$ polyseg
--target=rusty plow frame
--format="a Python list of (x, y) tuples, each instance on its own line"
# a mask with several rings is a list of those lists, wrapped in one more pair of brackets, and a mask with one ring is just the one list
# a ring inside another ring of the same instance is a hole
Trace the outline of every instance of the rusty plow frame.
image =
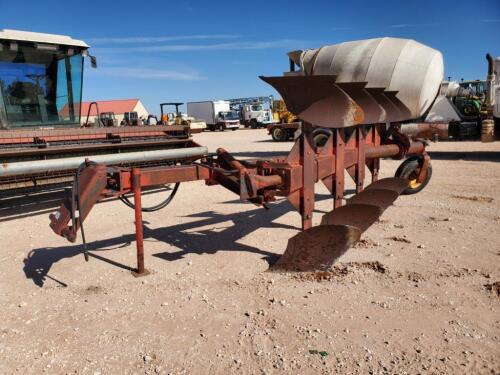
[[(141, 197), (141, 191), (145, 188), (174, 183), (202, 180), (208, 185), (220, 185), (240, 196), (241, 200), (269, 208), (278, 196), (286, 197), (291, 204), (301, 215), (302, 231), (290, 239), (286, 251), (272, 268), (278, 270), (303, 271), (329, 268), (335, 260), (345, 253), (380, 216), (409, 185), (408, 178), (397, 177), (378, 180), (381, 157), (401, 159), (409, 155), (418, 155), (423, 161), (415, 179), (421, 181), (425, 180), (429, 163), (424, 142), (409, 140), (400, 133), (396, 125), (375, 124), (331, 129), (331, 135), (322, 147), (313, 144), (313, 125), (303, 122), (302, 133), (287, 156), (268, 160), (237, 160), (226, 150), (220, 149), (213, 155), (182, 165), (136, 168), (110, 167), (88, 161), (81, 167), (73, 190), (61, 205), (57, 212), (50, 215), (50, 226), (54, 232), (72, 242), (76, 241), (77, 233), (94, 205), (102, 199), (133, 194), (137, 253), (137, 266), (133, 274), (140, 276), (148, 274), (144, 264), (144, 248)], [(319, 226), (311, 227), (315, 202), (315, 186), (316, 182), (323, 182), (333, 197), (332, 211), (324, 215)], [(355, 181), (356, 195), (344, 201), (346, 173)], [(365, 167), (371, 173), (370, 184), (365, 187)]]
[[(82, 224), (94, 204), (107, 197), (122, 197), (133, 192), (136, 230), (137, 260), (135, 275), (145, 275), (141, 195), (142, 189), (166, 184), (202, 180), (208, 185), (220, 185), (238, 195), (241, 200), (269, 208), (279, 195), (286, 198), (301, 215), (302, 231), (290, 239), (284, 253), (273, 266), (275, 270), (298, 271), (323, 270), (328, 268), (354, 244), (359, 240), (361, 236), (402, 193), (415, 193), (425, 187), (432, 173), (424, 141), (412, 141), (400, 132), (399, 122), (409, 119), (410, 111), (397, 97), (397, 92), (380, 87), (369, 87), (368, 82), (337, 82), (337, 76), (303, 76), (292, 75), (280, 77), (260, 77), (279, 91), (289, 109), (302, 120), (302, 132), (287, 156), (268, 160), (237, 160), (225, 149), (218, 149), (213, 156), (196, 158), (185, 164), (144, 168), (130, 168), (110, 167), (89, 162), (79, 169), (72, 192), (56, 213), (50, 215), (50, 225), (55, 233), (75, 242), (78, 229), (82, 229), (82, 238), (85, 242)], [(319, 226), (311, 227), (315, 205), (315, 185), (322, 181), (333, 197), (332, 211), (324, 215)], [(381, 158), (403, 159), (408, 156), (413, 156), (404, 162), (393, 178), (378, 179)], [(326, 127), (329, 135), (324, 145), (314, 144), (314, 126)], [(356, 195), (344, 200), (346, 174), (352, 178), (356, 187)], [(365, 169), (371, 173), (370, 184), (365, 187)]]

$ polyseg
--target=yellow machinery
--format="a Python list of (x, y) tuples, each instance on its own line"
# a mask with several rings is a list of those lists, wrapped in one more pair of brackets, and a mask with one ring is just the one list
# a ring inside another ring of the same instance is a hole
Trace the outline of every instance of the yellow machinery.
[(298, 120), (297, 116), (292, 113), (287, 109), (285, 104), (283, 100), (279, 99), (280, 100), (274, 100), (273, 105), (273, 120), (280, 123), (292, 123), (297, 121)]

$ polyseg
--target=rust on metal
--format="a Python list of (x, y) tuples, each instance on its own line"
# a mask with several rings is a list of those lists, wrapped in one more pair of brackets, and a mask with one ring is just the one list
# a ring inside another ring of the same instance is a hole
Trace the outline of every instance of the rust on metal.
[(136, 235), (137, 261), (137, 266), (136, 270), (131, 273), (136, 277), (143, 276), (149, 273), (145, 268), (144, 263), (144, 253), (143, 232), (142, 213), (141, 190), (141, 170), (138, 168), (132, 168), (132, 180), (134, 200), (135, 225)]
[[(71, 192), (71, 196), (66, 198), (61, 205), (58, 211), (49, 215), (50, 222), (50, 226), (55, 233), (67, 239), (71, 242), (75, 241), (77, 232), (92, 208), (103, 196), (106, 190), (108, 181), (107, 170), (104, 165), (89, 165), (79, 174), (78, 188), (75, 192), (75, 186)], [(74, 219), (74, 225), (70, 226), (68, 225), (71, 221), (75, 212), (75, 206), (78, 202), (80, 216)]]
[(351, 126), (363, 123), (364, 119), (364, 113), (362, 108), (343, 90), (335, 83), (336, 76), (295, 76), (273, 77), (259, 77), (274, 87), (281, 95), (286, 104), (287, 108), (301, 119), (315, 125), (330, 128), (339, 128)]
[[(80, 175), (82, 219), (86, 217), (94, 204), (105, 197), (119, 196), (133, 192), (135, 201), (138, 274), (145, 274), (140, 189), (171, 183), (204, 180), (207, 185), (220, 185), (240, 196), (240, 199), (259, 205), (274, 201), (276, 195), (285, 196), (301, 215), (302, 231), (291, 239), (284, 254), (272, 269), (279, 270), (303, 271), (328, 268), (358, 240), (361, 234), (368, 229), (408, 186), (408, 180), (399, 178), (377, 179), (380, 157), (398, 157), (402, 154), (424, 154), (424, 170), (429, 161), (423, 142), (406, 142), (407, 138), (399, 139), (397, 130), (391, 126), (388, 131), (384, 125), (371, 125), (364, 129), (360, 127), (351, 132), (341, 129), (333, 129), (333, 134), (322, 147), (314, 147), (312, 138), (314, 125), (305, 123), (302, 134), (297, 140), (287, 156), (270, 160), (246, 161), (239, 160), (223, 149), (217, 150), (217, 154), (186, 165), (174, 165), (139, 168), (111, 167), (89, 164)], [(51, 215), (51, 227), (56, 233), (74, 241), (79, 227), (78, 217), (74, 226), (70, 225), (74, 214), (70, 200), (65, 200), (56, 214)], [(334, 210), (323, 217), (320, 226), (312, 227), (314, 208), (314, 184), (322, 180), (332, 194)], [(345, 190), (345, 171), (355, 181), (357, 193), (342, 206)], [(365, 165), (371, 171), (373, 183), (363, 190)], [(395, 133), (395, 138), (387, 138)]]
[(375, 189), (390, 190), (395, 192), (399, 195), (406, 189), (407, 189), (409, 185), (409, 181), (404, 178), (392, 177), (394, 178), (385, 178), (377, 181), (369, 185), (364, 189)]
[(362, 204), (375, 205), (380, 207), (384, 210), (391, 205), (398, 198), (399, 194), (394, 191), (389, 190), (373, 189), (366, 189), (360, 193), (355, 195), (351, 198), (347, 200), (347, 204)]
[(287, 247), (284, 253), (272, 267), (273, 270), (298, 271), (326, 270), (352, 246), (360, 239), (361, 232), (358, 228), (345, 225), (321, 225), (306, 230), (296, 235), (289, 240)]
[(321, 225), (347, 225), (358, 228), (362, 233), (368, 229), (374, 222), (376, 222), (383, 212), (383, 208), (375, 205), (367, 204), (361, 204), (349, 204), (338, 208), (326, 214), (322, 218)]
[(387, 91), (387, 90), (383, 92), (384, 96), (388, 98), (398, 111), (399, 112), (398, 116), (399, 120), (396, 121), (402, 121), (411, 118), (411, 112), (407, 106), (397, 97), (397, 91)]
[(372, 88), (374, 87), (366, 89), (374, 99), (383, 109), (385, 113), (385, 117), (384, 122), (396, 122), (402, 120), (399, 109), (396, 106), (385, 94), (384, 96), (385, 88)]
[(364, 118), (362, 122), (364, 124), (371, 124), (385, 122), (386, 115), (385, 111), (381, 105), (376, 101), (366, 88), (366, 82), (350, 82), (346, 83), (336, 83), (341, 88), (360, 106), (364, 113)]

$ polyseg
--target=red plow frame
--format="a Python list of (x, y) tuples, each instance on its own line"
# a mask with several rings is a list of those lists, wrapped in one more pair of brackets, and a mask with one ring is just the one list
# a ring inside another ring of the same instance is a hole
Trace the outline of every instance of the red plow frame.
[[(359, 239), (361, 235), (400, 194), (408, 190), (410, 178), (422, 185), (428, 181), (429, 158), (423, 141), (411, 141), (400, 133), (396, 125), (387, 126), (382, 124), (352, 127), (348, 129), (332, 129), (331, 135), (323, 146), (317, 148), (313, 143), (313, 126), (306, 123), (303, 127), (302, 133), (287, 156), (270, 160), (255, 160), (241, 161), (234, 159), (226, 150), (218, 149), (216, 155), (184, 165), (143, 168), (129, 168), (111, 167), (87, 162), (78, 177), (78, 189), (67, 198), (56, 213), (50, 215), (50, 225), (54, 232), (74, 242), (78, 231), (94, 204), (107, 197), (119, 197), (133, 192), (137, 249), (137, 265), (135, 275), (145, 275), (142, 215), (141, 192), (143, 188), (172, 183), (203, 180), (209, 185), (219, 184), (238, 195), (242, 200), (267, 207), (278, 196), (285, 196), (301, 215), (303, 231), (291, 239), (285, 255), (276, 263), (277, 268), (300, 271), (328, 267)], [(419, 168), (412, 171), (412, 175), (379, 180), (380, 158), (388, 157), (401, 159), (409, 155), (419, 156)], [(320, 226), (312, 229), (312, 220), (315, 203), (315, 183), (322, 181), (333, 196), (333, 211), (325, 215)], [(346, 207), (342, 206), (345, 192), (345, 172), (355, 181), (357, 195), (346, 201)], [(311, 247), (311, 234), (324, 245), (319, 251), (309, 251), (304, 247)], [(365, 188), (365, 166), (371, 172), (371, 184)], [(80, 214), (76, 218), (76, 209)]]

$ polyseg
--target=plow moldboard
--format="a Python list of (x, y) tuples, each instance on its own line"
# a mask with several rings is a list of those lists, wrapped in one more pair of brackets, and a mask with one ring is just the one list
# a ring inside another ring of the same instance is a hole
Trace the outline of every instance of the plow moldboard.
[(321, 225), (346, 225), (358, 228), (362, 232), (366, 231), (374, 222), (376, 222), (383, 212), (383, 208), (374, 205), (364, 204), (351, 204), (349, 205), (342, 206), (324, 215), (321, 222)]
[(284, 254), (280, 258), (272, 268), (273, 270), (300, 271), (326, 270), (355, 243), (360, 240), (361, 232), (358, 228), (346, 225), (320, 225), (306, 230), (296, 235), (290, 239)]
[(397, 199), (399, 195), (397, 192), (391, 190), (381, 189), (367, 189), (360, 193), (355, 195), (347, 201), (347, 205), (352, 204), (365, 204), (377, 206), (381, 207), (384, 210), (390, 206)]
[(390, 178), (386, 178), (376, 181), (365, 188), (365, 190), (375, 189), (384, 190), (390, 190), (400, 194), (406, 189), (408, 188), (409, 184), (409, 180), (405, 178), (394, 177)]

